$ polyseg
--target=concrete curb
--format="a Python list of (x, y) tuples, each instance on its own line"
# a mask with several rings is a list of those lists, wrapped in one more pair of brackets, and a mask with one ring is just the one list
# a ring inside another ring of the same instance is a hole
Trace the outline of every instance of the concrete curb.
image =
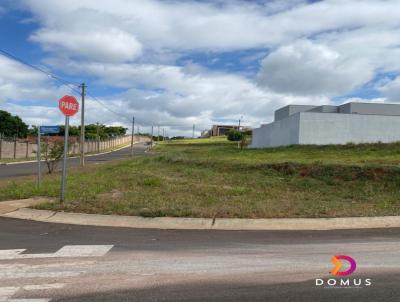
[(82, 225), (101, 226), (156, 229), (176, 229), (199, 230), (327, 230), (350, 229), (381, 228), (395, 228), (400, 227), (400, 216), (366, 217), (330, 218), (282, 218), (260, 219), (240, 219), (218, 218), (214, 220), (210, 218), (184, 218), (166, 217), (148, 218), (133, 216), (103, 215), (95, 214), (72, 213), (30, 209), (26, 208), (20, 208), (11, 212), (4, 213), (0, 216), (5, 217), (32, 220), (45, 222)]
[(18, 209), (24, 208), (42, 203), (49, 202), (53, 200), (45, 197), (38, 197), (36, 198), (31, 198), (27, 199), (17, 200), (6, 201), (0, 202), (0, 215), (9, 213), (15, 211), (20, 210)]

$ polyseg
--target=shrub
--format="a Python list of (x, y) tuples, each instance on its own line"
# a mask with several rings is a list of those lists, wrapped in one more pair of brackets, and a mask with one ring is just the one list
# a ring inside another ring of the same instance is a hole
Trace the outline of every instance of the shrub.
[[(64, 152), (64, 142), (62, 138), (57, 138), (50, 142), (47, 138), (41, 144), (41, 156), (44, 158), (48, 171), (49, 174), (53, 173), (56, 169), (63, 156)], [(70, 148), (71, 144), (70, 140), (69, 143), (68, 147)]]
[(232, 129), (228, 132), (227, 137), (229, 141), (241, 141), (243, 137), (243, 133), (238, 130), (234, 129)]

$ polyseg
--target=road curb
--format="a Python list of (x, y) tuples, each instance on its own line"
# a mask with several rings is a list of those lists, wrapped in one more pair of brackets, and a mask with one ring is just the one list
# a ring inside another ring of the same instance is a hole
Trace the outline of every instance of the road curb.
[(199, 230), (307, 230), (330, 230), (349, 229), (384, 228), (396, 228), (400, 227), (400, 216), (364, 217), (322, 218), (287, 218), (253, 219), (219, 218), (215, 219), (207, 218), (189, 218), (167, 217), (145, 218), (147, 217), (92, 214), (61, 212), (24, 208), (20, 208), (11, 212), (4, 213), (0, 216), (5, 217), (46, 222), (67, 224), (118, 227), (157, 229), (176, 229)]
[(18, 211), (20, 209), (46, 202), (52, 202), (52, 199), (45, 197), (37, 197), (35, 198), (24, 199), (18, 200), (4, 201), (0, 202), (0, 216), (14, 211)]

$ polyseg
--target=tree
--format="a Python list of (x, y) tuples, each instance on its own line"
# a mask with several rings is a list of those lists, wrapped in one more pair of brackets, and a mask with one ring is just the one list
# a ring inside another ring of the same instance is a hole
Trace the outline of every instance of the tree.
[[(45, 161), (48, 171), (49, 174), (53, 173), (57, 167), (60, 161), (63, 156), (64, 150), (64, 143), (63, 138), (57, 138), (50, 141), (49, 138), (51, 137), (46, 137), (46, 138), (41, 144), (41, 154)], [(70, 141), (68, 145), (69, 147), (71, 146)]]
[[(118, 126), (107, 126), (102, 124), (96, 125), (98, 124), (87, 124), (89, 125), (85, 125), (85, 138), (88, 139), (96, 139), (97, 137), (97, 130), (99, 130), (99, 138), (102, 139), (106, 139), (112, 137), (124, 135), (126, 134), (127, 128), (122, 127)], [(79, 126), (70, 126), (69, 131), (70, 136), (80, 136), (80, 131), (81, 127)], [(60, 131), (59, 135), (63, 136), (64, 134), (64, 127), (62, 124), (60, 127)]]
[[(69, 136), (79, 136), (80, 134), (80, 127), (70, 125), (69, 128)], [(63, 136), (64, 136), (65, 132), (65, 127), (64, 125), (60, 125), (60, 131), (58, 135)]]
[(28, 131), (27, 135), (30, 136), (37, 136), (38, 134), (38, 127), (34, 125), (32, 125), (28, 130)]
[(0, 110), (0, 133), (4, 135), (6, 137), (13, 137), (24, 138), (27, 136), (28, 132), (28, 125), (23, 122), (20, 117), (11, 115), (11, 114), (6, 111)]
[(232, 129), (227, 133), (227, 137), (229, 141), (241, 141), (244, 135), (243, 134), (243, 133), (238, 130), (234, 129)]
[(104, 131), (107, 136), (107, 137), (111, 137), (125, 135), (127, 130), (128, 129), (120, 126), (108, 126), (110, 127), (105, 127)]

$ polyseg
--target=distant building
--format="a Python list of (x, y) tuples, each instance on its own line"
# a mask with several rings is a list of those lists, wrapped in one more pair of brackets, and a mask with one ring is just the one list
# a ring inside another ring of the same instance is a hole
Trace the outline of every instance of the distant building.
[(319, 145), (332, 144), (389, 142), (400, 141), (400, 105), (396, 104), (360, 103), (351, 102), (338, 106), (324, 105), (320, 106), (304, 105), (289, 105), (275, 111), (274, 122), (262, 125), (260, 128), (253, 129), (251, 148), (257, 148), (281, 146), (296, 144), (312, 144)]
[[(239, 126), (237, 125), (213, 125), (211, 129), (202, 131), (201, 137), (221, 136), (225, 136), (231, 129), (239, 129)], [(240, 126), (240, 130), (243, 131), (249, 131), (252, 129), (246, 126)]]
[(228, 132), (232, 129), (238, 129), (238, 125), (213, 125), (211, 131), (211, 136), (220, 136), (227, 135)]

